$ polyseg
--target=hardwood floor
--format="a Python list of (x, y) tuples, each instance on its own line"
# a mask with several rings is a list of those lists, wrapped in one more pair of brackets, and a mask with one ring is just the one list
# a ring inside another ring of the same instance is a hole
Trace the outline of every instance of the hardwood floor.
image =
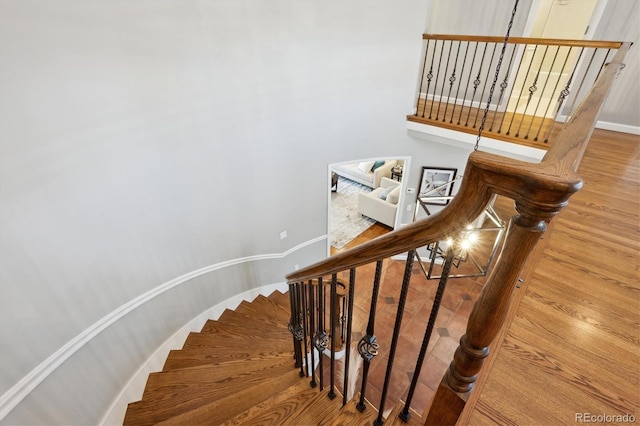
[[(554, 221), (538, 263), (522, 290), (522, 298), (502, 344), (493, 346), (497, 355), (480, 393), (471, 397), (478, 402), (464, 416), (458, 424), (485, 425), (544, 425), (575, 424), (582, 413), (597, 415), (633, 415), (637, 422), (640, 415), (640, 305), (639, 269), (640, 211), (640, 137), (596, 129), (579, 170), (584, 180), (584, 188), (571, 199), (569, 205)], [(614, 419), (600, 424), (623, 424)]]

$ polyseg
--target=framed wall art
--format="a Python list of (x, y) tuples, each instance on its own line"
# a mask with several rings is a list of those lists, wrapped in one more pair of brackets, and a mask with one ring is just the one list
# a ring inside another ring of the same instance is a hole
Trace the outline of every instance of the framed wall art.
[(423, 203), (434, 205), (445, 205), (449, 203), (455, 181), (457, 169), (453, 168), (427, 167), (423, 167), (419, 185), (418, 199)]

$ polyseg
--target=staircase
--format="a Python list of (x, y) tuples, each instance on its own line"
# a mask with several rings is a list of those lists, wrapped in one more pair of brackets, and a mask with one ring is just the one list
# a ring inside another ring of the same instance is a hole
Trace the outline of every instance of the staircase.
[[(276, 290), (269, 297), (259, 296), (252, 302), (242, 302), (235, 311), (226, 310), (217, 321), (208, 320), (199, 333), (191, 333), (180, 350), (171, 351), (161, 372), (150, 374), (141, 400), (129, 404), (124, 421), (125, 425), (171, 424), (286, 425), (360, 425), (371, 424), (378, 414), (370, 403), (362, 414), (355, 407), (358, 395), (343, 407), (342, 398), (328, 399), (329, 387), (320, 392), (319, 387), (311, 388), (308, 378), (300, 377), (300, 369), (295, 367), (292, 337), (287, 327), (290, 317), (288, 296)], [(384, 424), (391, 425), (403, 422), (395, 417), (402, 407), (397, 406)], [(414, 412), (409, 424), (423, 424), (419, 416)]]

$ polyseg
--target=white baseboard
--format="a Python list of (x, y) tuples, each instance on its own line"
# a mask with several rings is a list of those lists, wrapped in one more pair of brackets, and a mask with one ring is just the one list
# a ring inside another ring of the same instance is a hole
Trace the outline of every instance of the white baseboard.
[[(640, 135), (640, 126), (636, 126), (628, 125), (618, 123), (603, 121), (597, 121), (595, 127), (595, 128), (600, 129), (607, 130), (636, 135)], [(558, 115), (557, 122), (565, 123), (568, 117), (565, 115)]]
[(189, 333), (200, 331), (208, 319), (217, 320), (226, 309), (234, 310), (243, 301), (252, 301), (259, 295), (267, 296), (277, 290), (284, 292), (288, 291), (288, 285), (283, 282), (255, 288), (234, 296), (220, 303), (200, 314), (172, 336), (150, 356), (130, 380), (107, 411), (100, 425), (122, 425), (128, 404), (141, 399), (149, 374), (153, 372), (161, 371), (164, 363), (171, 349), (181, 349)]
[(616, 123), (603, 121), (598, 121), (596, 124), (596, 128), (600, 129), (613, 131), (630, 134), (640, 135), (640, 126), (633, 126)]

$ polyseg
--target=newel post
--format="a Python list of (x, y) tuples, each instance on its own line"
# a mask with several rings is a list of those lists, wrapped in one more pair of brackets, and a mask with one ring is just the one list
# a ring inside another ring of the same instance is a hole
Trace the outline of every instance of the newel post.
[(453, 359), (439, 386), (424, 425), (455, 425), (466, 403), (483, 363), (489, 352), (489, 346), (499, 332), (505, 320), (521, 269), (536, 244), (546, 229), (545, 218), (521, 214), (512, 218), (503, 251), (483, 290), (476, 301), (468, 322), (466, 332), (461, 338)]

